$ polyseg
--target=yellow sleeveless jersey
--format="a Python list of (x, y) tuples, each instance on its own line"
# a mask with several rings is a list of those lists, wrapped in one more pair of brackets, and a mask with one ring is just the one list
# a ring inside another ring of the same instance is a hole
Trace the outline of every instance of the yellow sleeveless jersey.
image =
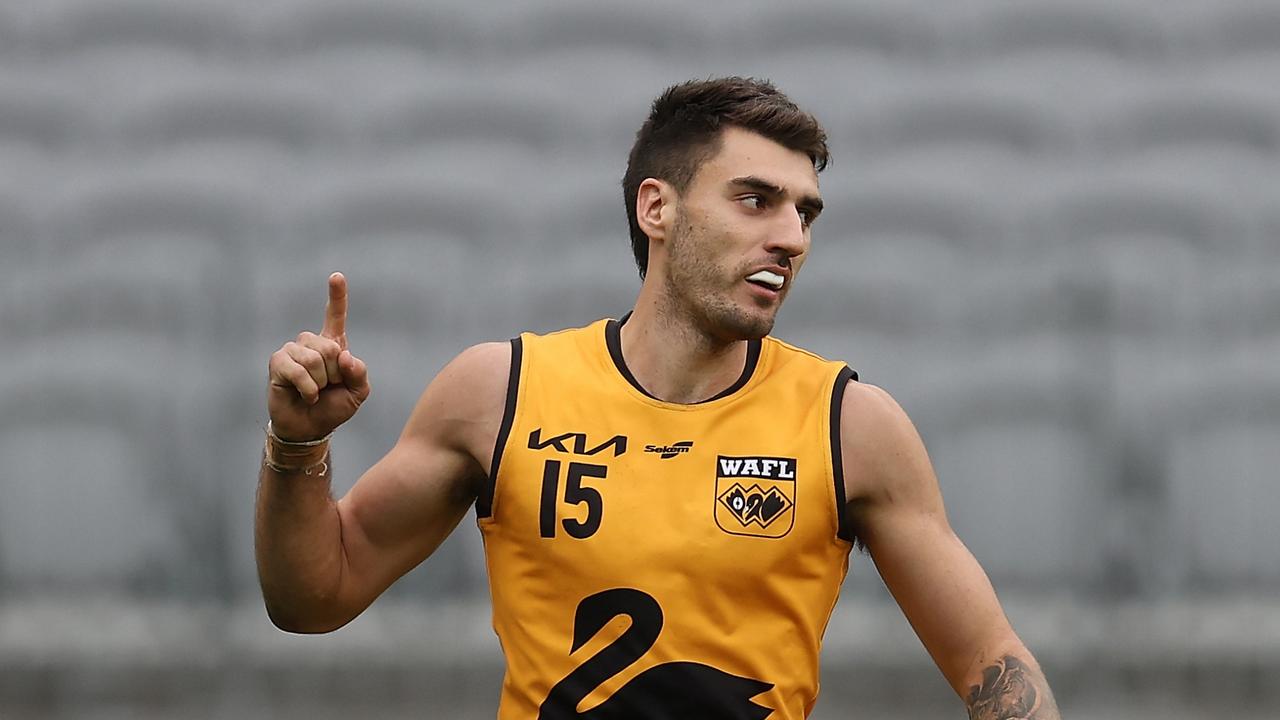
[(488, 565), (495, 626), (508, 666), (498, 716), (500, 720), (559, 720), (571, 718), (630, 720), (797, 720), (809, 714), (817, 697), (820, 642), (845, 575), (852, 538), (840, 511), (844, 504), (838, 437), (840, 399), (853, 370), (770, 338), (749, 343), (745, 372), (733, 386), (705, 403), (682, 405), (656, 400), (639, 386), (621, 358), (618, 320), (603, 320), (583, 328), (541, 336), (526, 333), (514, 340), (506, 409), (487, 483), (476, 504)]

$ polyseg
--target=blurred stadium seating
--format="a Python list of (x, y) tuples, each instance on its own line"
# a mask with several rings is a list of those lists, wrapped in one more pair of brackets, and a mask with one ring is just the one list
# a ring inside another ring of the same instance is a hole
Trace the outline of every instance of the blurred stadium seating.
[(1032, 54), (1048, 51), (1071, 50), (1109, 56), (1129, 62), (1140, 63), (1159, 62), (1168, 55), (1168, 38), (1163, 30), (1158, 4), (1142, 2), (1100, 2), (1091, 0), (1084, 2), (982, 3), (987, 6), (974, 13), (966, 50), (974, 54), (994, 55), (1014, 59), (1023, 54)]
[[(625, 314), (638, 287), (619, 187), (628, 147), (651, 99), (669, 83), (726, 72), (769, 76), (828, 126), (835, 161), (821, 178), (827, 209), (815, 227), (813, 255), (780, 318), (778, 336), (848, 362), (904, 403), (931, 449), (954, 525), (986, 567), (1077, 717), (1143, 717), (1133, 704), (1110, 714), (1095, 698), (1139, 694), (1187, 701), (1157, 717), (1198, 717), (1192, 690), (1214, 688), (1215, 671), (1269, 679), (1280, 671), (1280, 633), (1237, 631), (1240, 619), (1280, 625), (1280, 536), (1276, 529), (1280, 376), (1280, 6), (1256, 0), (965, 0), (654, 3), (275, 0), (53, 0), (0, 3), (0, 331), (0, 670), (0, 717), (123, 717), (158, 691), (136, 678), (170, 664), (155, 716), (194, 716), (183, 698), (200, 697), (205, 717), (308, 716), (285, 701), (328, 686), (333, 694), (384, 693), (388, 705), (346, 709), (368, 717), (401, 717), (428, 705), (452, 717), (492, 717), (497, 647), (486, 627), (486, 587), (479, 537), (469, 517), (433, 559), (390, 591), (386, 607), (336, 637), (332, 656), (307, 639), (273, 639), (258, 606), (251, 520), (267, 355), (322, 317), (325, 275), (341, 268), (351, 281), (351, 339), (373, 372), (374, 398), (338, 437), (339, 493), (389, 448), (427, 380), (466, 344)], [(923, 654), (894, 654), (910, 633), (861, 557), (829, 637), (828, 688), (847, 672), (874, 709), (925, 684), (922, 699), (949, 695)], [(50, 607), (84, 615), (73, 627), (147, 627), (147, 611), (162, 619), (138, 636), (89, 629), (83, 648), (43, 625)], [(1233, 716), (1280, 706), (1275, 683), (1246, 680), (1234, 687)], [(474, 657), (418, 647), (393, 629), (404, 625), (449, 636)], [(373, 667), (347, 687), (324, 681), (352, 669), (344, 651)], [(395, 663), (438, 674), (433, 700)], [(818, 716), (837, 717), (848, 699), (839, 686)], [(1146, 663), (1119, 648), (1145, 648), (1165, 659)], [(244, 680), (258, 669), (286, 689)], [(378, 664), (380, 642), (399, 648)], [(186, 646), (217, 647), (214, 660)], [(449, 624), (422, 620), (448, 609)], [(113, 653), (130, 660), (113, 676)]]

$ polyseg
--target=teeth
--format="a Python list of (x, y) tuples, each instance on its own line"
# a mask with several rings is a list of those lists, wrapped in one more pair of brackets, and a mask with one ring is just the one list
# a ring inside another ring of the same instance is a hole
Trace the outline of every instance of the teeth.
[(781, 276), (766, 270), (761, 270), (748, 277), (747, 280), (752, 281), (756, 281), (765, 283), (771, 286), (775, 289), (780, 289), (784, 283), (784, 278)]

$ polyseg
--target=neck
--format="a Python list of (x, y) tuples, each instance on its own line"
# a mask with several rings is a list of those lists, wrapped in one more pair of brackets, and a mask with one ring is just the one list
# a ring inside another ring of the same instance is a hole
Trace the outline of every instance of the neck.
[(620, 331), (622, 353), (628, 368), (643, 388), (656, 398), (672, 403), (691, 404), (710, 399), (731, 386), (742, 375), (746, 362), (748, 343), (742, 340), (725, 341), (709, 334), (685, 314), (663, 304), (660, 299), (642, 290), (634, 311)]

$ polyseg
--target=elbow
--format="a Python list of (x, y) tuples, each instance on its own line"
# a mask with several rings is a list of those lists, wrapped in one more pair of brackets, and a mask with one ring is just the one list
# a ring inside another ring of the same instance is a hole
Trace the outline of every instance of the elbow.
[(280, 630), (295, 634), (321, 634), (331, 632), (344, 626), (359, 613), (348, 612), (350, 603), (344, 601), (344, 596), (338, 583), (318, 582), (308, 576), (296, 573), (266, 572), (271, 568), (259, 563), (259, 585), (267, 616), (273, 625)]
[(315, 609), (306, 610), (286, 603), (274, 602), (266, 597), (266, 610), (268, 617), (274, 626), (282, 631), (294, 634), (322, 634), (334, 631), (346, 625), (353, 618), (333, 613), (320, 612)]

